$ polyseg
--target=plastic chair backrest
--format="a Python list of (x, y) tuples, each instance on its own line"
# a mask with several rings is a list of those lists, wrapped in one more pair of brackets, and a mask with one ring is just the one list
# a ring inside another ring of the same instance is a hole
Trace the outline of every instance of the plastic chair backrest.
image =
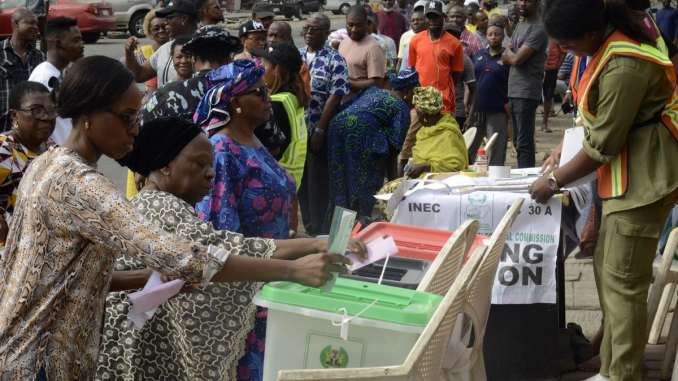
[(475, 127), (471, 127), (462, 135), (464, 136), (465, 144), (467, 149), (470, 148), (471, 144), (472, 144), (474, 139), (477, 132), (477, 128)]
[(482, 264), (471, 283), (472, 284), (467, 294), (463, 311), (471, 318), (475, 332), (475, 343), (473, 347), (470, 359), (472, 367), (479, 356), (480, 351), (482, 351), (483, 341), (491, 303), (492, 290), (499, 262), (504, 249), (505, 242), (510, 228), (520, 212), (524, 199), (520, 199), (515, 201), (506, 213), (493, 233), (488, 245), (488, 253), (485, 260)]
[(481, 263), (485, 261), (488, 251), (488, 247), (483, 245), (477, 248), (445, 295), (443, 300), (429, 322), (402, 365), (397, 366), (341, 369), (306, 370), (283, 370), (278, 373), (278, 381), (325, 380), (331, 381), (350, 380), (395, 381), (439, 381), (442, 373), (442, 366), (447, 346), (449, 342), (471, 281), (480, 268)]
[(424, 278), (418, 286), (417, 291), (427, 292), (443, 296), (447, 293), (456, 278), (458, 274), (464, 259), (470, 250), (476, 236), (479, 224), (478, 220), (468, 220), (458, 228), (445, 244), (427, 272)]
[(489, 152), (491, 148), (496, 141), (498, 137), (498, 133), (494, 133), (489, 139), (485, 145), (484, 149)]

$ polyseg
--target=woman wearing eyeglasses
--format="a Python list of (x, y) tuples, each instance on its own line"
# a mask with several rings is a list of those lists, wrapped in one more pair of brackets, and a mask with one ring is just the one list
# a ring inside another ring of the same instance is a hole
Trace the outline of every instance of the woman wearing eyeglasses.
[(497, 139), (489, 151), (489, 165), (498, 166), (504, 165), (508, 140), (508, 129), (509, 117), (506, 111), (510, 65), (503, 64), (502, 57), (504, 50), (502, 46), (504, 38), (504, 28), (503, 23), (493, 23), (488, 26), (486, 35), (488, 43), (488, 47), (477, 52), (474, 57), (474, 70), (478, 92), (477, 117), (477, 129), (476, 138), (469, 149), (469, 156), (474, 159), (484, 136), (491, 137), (494, 133), (498, 133)]
[(12, 130), (6, 132), (0, 135), (0, 246), (4, 246), (9, 229), (8, 227), (14, 210), (19, 184), (28, 167), (38, 155), (43, 153), (55, 143), (49, 138), (55, 129), (56, 112), (47, 88), (39, 82), (24, 82), (15, 86), (9, 93), (9, 111), (13, 124)]
[(251, 53), (253, 49), (263, 49), (265, 46), (267, 38), (267, 29), (260, 21), (254, 20), (250, 20), (240, 26), (239, 31), (239, 36), (244, 46), (243, 52), (235, 56), (234, 59), (238, 59), (255, 60), (255, 59)]
[[(289, 238), (292, 216), (292, 206), (296, 193), (295, 181), (289, 173), (283, 168), (254, 135), (254, 130), (271, 117), (271, 100), (264, 77), (265, 68), (252, 61), (240, 59), (207, 74), (208, 91), (199, 105), (193, 121), (209, 133), (214, 152), (213, 170), (216, 174), (210, 194), (195, 207), (201, 220), (211, 222), (215, 229), (242, 233), (246, 238), (255, 237), (282, 239)], [(260, 380), (262, 375), (267, 310), (259, 308), (256, 315), (255, 326), (248, 336), (246, 355), (240, 361), (238, 368), (238, 380)], [(302, 85), (300, 92), (305, 95)], [(296, 57), (301, 60), (297, 50)]]

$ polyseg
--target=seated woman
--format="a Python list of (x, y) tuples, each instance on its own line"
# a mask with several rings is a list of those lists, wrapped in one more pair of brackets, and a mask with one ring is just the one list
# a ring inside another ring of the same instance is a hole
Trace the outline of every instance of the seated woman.
[[(271, 101), (264, 78), (264, 68), (252, 61), (238, 60), (207, 74), (208, 91), (199, 105), (194, 120), (210, 134), (214, 152), (213, 168), (216, 173), (211, 193), (195, 207), (202, 220), (211, 222), (215, 229), (238, 232), (247, 237), (259, 237), (279, 239), (289, 238), (292, 218), (292, 206), (296, 193), (296, 187), (293, 178), (275, 159), (255, 136), (254, 129), (270, 119)], [(243, 358), (240, 366), (242, 379), (260, 379), (263, 362), (267, 310), (259, 308), (257, 314), (257, 320), (248, 345), (248, 355)]]
[(183, 81), (193, 77), (193, 63), (192, 56), (182, 52), (182, 48), (187, 42), (191, 40), (191, 36), (180, 36), (173, 40), (171, 48), (173, 63), (177, 75), (172, 81)]
[(23, 82), (13, 87), (9, 94), (9, 114), (13, 121), (12, 130), (0, 134), (0, 246), (4, 246), (9, 230), (9, 226), (16, 202), (17, 190), (21, 180), (28, 167), (38, 155), (43, 153), (55, 143), (49, 138), (55, 129), (56, 112), (54, 103), (47, 88), (39, 82)]
[(261, 58), (265, 72), (263, 77), (271, 93), (272, 120), (286, 137), (280, 149), (281, 156), (277, 157), (280, 164), (295, 180), (297, 191), (301, 183), (307, 150), (307, 130), (305, 122), (305, 109), (309, 104), (309, 96), (305, 90), (305, 85), (300, 73), (303, 62), (299, 53), (293, 42), (284, 41), (271, 44), (266, 50), (253, 49), (252, 54)]
[[(261, 281), (286, 280), (309, 284), (318, 276), (323, 256), (310, 253), (327, 251), (327, 241), (314, 239), (274, 240), (259, 238), (244, 238), (241, 234), (216, 229), (209, 223), (202, 222), (193, 208), (210, 191), (214, 173), (210, 164), (214, 157), (211, 142), (195, 124), (178, 117), (166, 117), (150, 120), (139, 134), (127, 164), (134, 171), (148, 177), (148, 184), (129, 201), (149, 220), (166, 231), (204, 245), (212, 245), (229, 251), (232, 257), (249, 257), (251, 265), (247, 268), (240, 268), (239, 279), (244, 282), (202, 286), (192, 294), (181, 294), (161, 306), (150, 321), (140, 330), (125, 329), (130, 304), (126, 292), (109, 293), (97, 379), (117, 379), (133, 374), (143, 379), (204, 380), (235, 380), (237, 375), (236, 364), (245, 351), (245, 338), (253, 326), (255, 306), (250, 301), (262, 285)], [(116, 263), (116, 270), (136, 270), (145, 267), (142, 263), (128, 256), (121, 256)], [(363, 257), (365, 251), (361, 241), (352, 241), (349, 246)]]
[(468, 168), (468, 157), (464, 139), (459, 126), (453, 116), (449, 114), (440, 114), (443, 107), (443, 97), (439, 90), (433, 87), (414, 88), (414, 97), (413, 102), (422, 125), (416, 136), (416, 142), (413, 148), (413, 163), (406, 175), (411, 178), (417, 178), (426, 172), (458, 172)]

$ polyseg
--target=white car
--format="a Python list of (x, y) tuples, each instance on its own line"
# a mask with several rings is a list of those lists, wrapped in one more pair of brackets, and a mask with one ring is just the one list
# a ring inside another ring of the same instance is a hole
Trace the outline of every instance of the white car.
[(155, 0), (106, 0), (112, 5), (117, 21), (117, 31), (127, 31), (132, 35), (141, 38), (146, 37), (143, 30), (143, 23), (145, 15), (151, 10), (155, 8), (156, 4)]
[(325, 11), (330, 11), (334, 14), (341, 14), (345, 15), (349, 8), (353, 5), (361, 3), (360, 0), (356, 1), (357, 0), (327, 0), (325, 6)]

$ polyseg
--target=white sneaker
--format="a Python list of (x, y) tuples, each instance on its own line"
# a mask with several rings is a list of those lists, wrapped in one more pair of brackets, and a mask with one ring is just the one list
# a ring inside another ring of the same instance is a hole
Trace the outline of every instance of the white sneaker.
[(605, 376), (598, 374), (594, 376), (585, 380), (586, 381), (609, 381), (610, 379), (610, 377), (609, 376)]

